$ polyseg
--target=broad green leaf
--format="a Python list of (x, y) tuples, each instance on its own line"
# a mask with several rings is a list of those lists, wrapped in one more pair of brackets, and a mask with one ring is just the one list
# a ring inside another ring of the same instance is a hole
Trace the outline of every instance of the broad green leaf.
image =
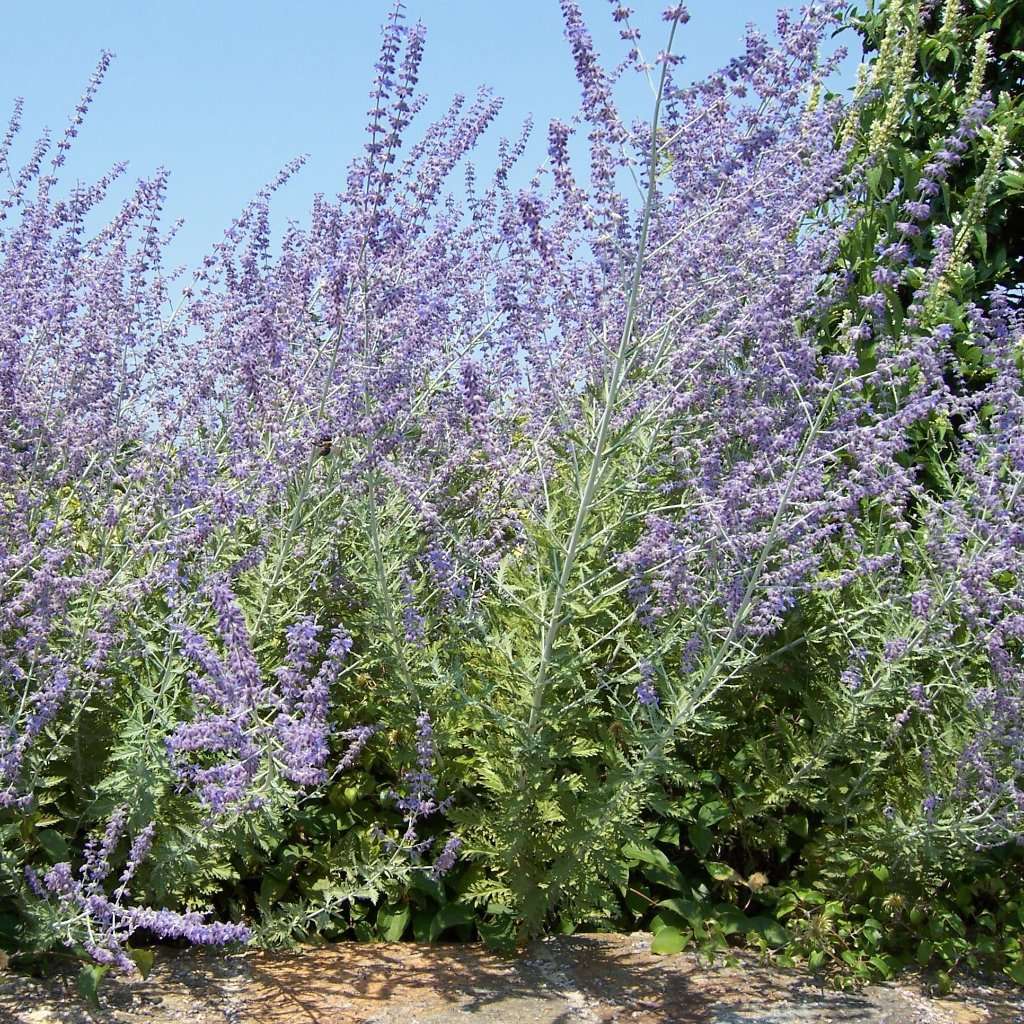
[(412, 920), (412, 930), (414, 939), (418, 942), (426, 943), (431, 941), (431, 929), (435, 915), (435, 911), (428, 909), (416, 911), (413, 915)]
[(139, 971), (143, 979), (148, 977), (152, 969), (156, 955), (152, 949), (129, 949), (128, 954), (130, 958), (135, 964)]
[(626, 843), (623, 848), (623, 855), (631, 860), (667, 868), (672, 867), (665, 853), (653, 846), (646, 844)]
[(663, 907), (679, 915), (689, 922), (692, 928), (697, 931), (704, 925), (705, 916), (700, 904), (693, 900), (676, 898), (659, 901), (658, 906)]
[(447, 929), (460, 925), (471, 924), (474, 920), (474, 914), (468, 906), (460, 904), (448, 904), (439, 909), (435, 915), (430, 927), (430, 941), (434, 941), (442, 935)]
[(789, 940), (789, 934), (786, 928), (773, 919), (765, 916), (750, 918), (748, 930), (761, 935), (769, 945), (776, 947), (784, 947)]
[(378, 913), (377, 922), (377, 930), (380, 937), (386, 942), (396, 942), (401, 939), (411, 918), (411, 911), (409, 906), (406, 904), (396, 908), (384, 908)]
[(109, 966), (103, 965), (90, 964), (82, 967), (78, 975), (77, 984), (78, 991), (89, 1006), (96, 1010), (100, 1008), (98, 993), (100, 983), (109, 970)]
[(35, 838), (53, 863), (59, 863), (68, 860), (69, 852), (67, 843), (59, 833), (53, 830), (43, 829), (35, 832)]
[(703, 805), (698, 814), (698, 823), (708, 828), (727, 817), (729, 813), (729, 808), (722, 800), (713, 800)]
[(774, 908), (774, 913), (777, 919), (786, 916), (794, 911), (798, 905), (799, 901), (797, 895), (791, 892), (787, 892), (777, 903)]
[(883, 977), (887, 979), (891, 978), (894, 972), (894, 966), (887, 958), (876, 955), (869, 958), (869, 962), (881, 973)]
[(737, 877), (735, 872), (729, 865), (719, 862), (706, 862), (704, 866), (713, 879), (720, 881), (724, 881), (731, 880)]
[(691, 844), (702, 858), (706, 857), (710, 850), (713, 842), (713, 836), (710, 830), (703, 825), (694, 823), (688, 827), (687, 834)]
[(738, 908), (728, 904), (719, 904), (715, 909), (713, 920), (726, 936), (740, 932), (746, 932), (751, 930), (751, 920)]
[(655, 865), (649, 865), (641, 869), (644, 877), (654, 883), (679, 892), (685, 891), (689, 888), (687, 880), (680, 870), (673, 865), (662, 867)]
[(809, 822), (806, 816), (802, 815), (790, 815), (785, 818), (785, 823), (788, 829), (796, 835), (802, 838), (806, 838), (809, 833)]
[(447, 900), (444, 888), (439, 881), (422, 872), (416, 872), (410, 882), (411, 888), (422, 893), (438, 904), (445, 904)]
[(666, 926), (657, 932), (652, 941), (650, 949), (652, 953), (660, 955), (670, 955), (680, 953), (688, 943), (688, 938), (683, 932), (676, 928)]

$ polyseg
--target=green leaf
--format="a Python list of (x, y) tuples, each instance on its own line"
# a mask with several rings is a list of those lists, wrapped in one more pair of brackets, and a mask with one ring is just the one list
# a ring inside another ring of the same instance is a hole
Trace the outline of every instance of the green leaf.
[(412, 930), (415, 941), (423, 943), (431, 942), (431, 930), (435, 913), (433, 910), (418, 910), (413, 914), (412, 923)]
[(438, 904), (443, 904), (448, 901), (443, 887), (439, 881), (419, 871), (411, 878), (410, 887), (415, 890), (422, 893)]
[(630, 860), (666, 868), (672, 867), (665, 853), (653, 846), (646, 844), (627, 843), (623, 847), (623, 855)]
[(670, 955), (680, 953), (688, 943), (688, 937), (677, 928), (667, 926), (660, 929), (654, 937), (650, 948), (652, 953), (659, 955)]
[(135, 964), (144, 980), (148, 977), (152, 969), (156, 955), (152, 949), (129, 949), (128, 954), (130, 958)]
[(681, 871), (673, 865), (662, 867), (655, 865), (649, 865), (641, 870), (645, 878), (649, 881), (675, 891), (686, 891), (688, 884)]
[(407, 903), (397, 908), (385, 907), (379, 912), (377, 918), (377, 932), (382, 939), (387, 942), (396, 942), (400, 940), (411, 918), (411, 911)]
[(684, 925), (683, 920), (676, 914), (670, 911), (666, 911), (663, 913), (656, 914), (651, 920), (649, 927), (652, 934), (656, 934), (665, 927), (674, 927), (679, 928)]
[(800, 815), (791, 815), (784, 818), (787, 828), (793, 833), (801, 838), (806, 838), (809, 833), (809, 822), (806, 816)]
[(987, 258), (988, 238), (988, 234), (985, 228), (981, 226), (974, 227), (974, 237), (980, 251), (983, 259)]
[(259, 898), (262, 902), (271, 903), (281, 898), (287, 891), (291, 883), (291, 875), (284, 877), (268, 872), (263, 875), (260, 888)]
[(729, 865), (719, 862), (706, 862), (705, 867), (711, 877), (718, 881), (726, 881), (731, 880), (737, 877), (735, 872)]
[(1006, 973), (1013, 981), (1019, 985), (1024, 986), (1024, 961), (1019, 961), (1006, 969)]
[(657, 905), (671, 911), (685, 919), (696, 932), (704, 926), (705, 916), (700, 905), (696, 901), (677, 898), (661, 900)]
[(13, 948), (16, 944), (21, 922), (18, 916), (6, 913), (0, 913), (0, 951), (9, 948)]
[(715, 909), (714, 922), (721, 930), (724, 935), (730, 935), (739, 932), (747, 932), (751, 930), (751, 920), (738, 908), (729, 904), (718, 904)]
[(67, 860), (69, 853), (67, 844), (63, 837), (58, 832), (48, 829), (35, 831), (35, 838), (53, 863), (59, 863)]
[(457, 904), (448, 904), (437, 911), (431, 923), (429, 941), (436, 941), (448, 928), (473, 923), (474, 917), (472, 910), (468, 906)]
[(884, 978), (888, 979), (892, 977), (894, 973), (894, 966), (887, 958), (876, 955), (869, 958), (869, 962), (881, 973)]
[(19, 825), (19, 831), (22, 838), (26, 843), (31, 841), (36, 822), (39, 818), (39, 814), (35, 811), (33, 814), (24, 816)]
[(629, 872), (628, 865), (623, 861), (613, 857), (609, 857), (606, 863), (602, 868), (602, 872), (607, 880), (622, 894), (627, 892), (629, 880)]
[(109, 966), (92, 964), (83, 966), (79, 973), (77, 981), (78, 992), (91, 1008), (98, 1010), (100, 1006), (98, 998), (98, 992), (101, 981), (109, 970)]
[(748, 931), (761, 935), (770, 946), (777, 947), (785, 946), (789, 940), (789, 935), (787, 929), (773, 919), (765, 916), (759, 916), (750, 919)]
[(516, 927), (514, 918), (510, 916), (499, 916), (495, 921), (478, 921), (477, 928), (481, 938), (488, 949), (497, 952), (512, 952), (516, 947)]
[(1024, 173), (1017, 171), (1012, 170), (1004, 172), (1002, 176), (1002, 183), (1008, 195), (1012, 196), (1024, 192)]
[(674, 822), (668, 822), (662, 821), (655, 825), (651, 826), (647, 829), (647, 833), (652, 840), (662, 844), (674, 846), (678, 846), (680, 841), (680, 837), (678, 824)]
[(636, 918), (642, 918), (646, 913), (651, 904), (645, 896), (632, 890), (628, 890), (623, 898), (626, 906), (630, 913)]
[(798, 905), (799, 901), (797, 896), (791, 892), (786, 892), (780, 899), (773, 909), (777, 919), (786, 916), (794, 911)]
[(699, 824), (694, 824), (689, 826), (687, 833), (691, 844), (701, 858), (705, 858), (708, 854), (713, 842), (713, 836), (711, 831), (703, 825)]
[(698, 814), (698, 823), (708, 828), (727, 817), (729, 813), (729, 808), (722, 800), (715, 800), (707, 803), (702, 806)]

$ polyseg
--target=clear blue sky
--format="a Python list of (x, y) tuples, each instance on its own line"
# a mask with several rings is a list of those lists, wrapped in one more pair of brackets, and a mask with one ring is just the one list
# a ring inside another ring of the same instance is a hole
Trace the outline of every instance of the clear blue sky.
[[(349, 160), (360, 148), (380, 26), (390, 7), (388, 0), (168, 0), (12, 1), (4, 5), (4, 30), (0, 37), (0, 115), (4, 124), (14, 96), (26, 97), (22, 149), (45, 125), (59, 133), (103, 47), (117, 56), (67, 166), (72, 177), (93, 178), (118, 159), (128, 159), (133, 179), (163, 165), (172, 171), (167, 216), (187, 218), (172, 255), (176, 261), (194, 264), (242, 206), (291, 157), (306, 153), (310, 161), (275, 203), (277, 222), (303, 216), (313, 192), (336, 193)], [(432, 97), (428, 113), (442, 109), (452, 94), (487, 84), (506, 100), (504, 111), (485, 148), (492, 149), (500, 134), (515, 135), (523, 119), (532, 113), (539, 128), (526, 165), (530, 169), (544, 156), (544, 128), (549, 118), (573, 113), (579, 94), (556, 0), (407, 0), (407, 16), (427, 24), (427, 44), (420, 85)], [(676, 49), (686, 55), (688, 75), (695, 78), (722, 64), (740, 50), (744, 25), (751, 21), (770, 29), (777, 4), (772, 0), (692, 0), (691, 21), (680, 34)], [(622, 52), (606, 0), (581, 0), (601, 54), (618, 59)], [(649, 47), (665, 33), (658, 16), (666, 0), (632, 0)], [(637, 89), (634, 114), (646, 108)]]

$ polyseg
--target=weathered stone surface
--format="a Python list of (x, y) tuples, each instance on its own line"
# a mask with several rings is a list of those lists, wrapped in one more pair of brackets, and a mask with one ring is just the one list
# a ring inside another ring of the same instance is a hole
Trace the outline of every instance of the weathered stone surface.
[(195, 953), (160, 956), (149, 980), (117, 981), (104, 987), (102, 1012), (90, 1016), (77, 1000), (72, 973), (41, 981), (0, 975), (0, 1024), (453, 1024), (472, 1021), (516, 1024), (1024, 1024), (1024, 997), (1013, 989), (965, 982), (951, 998), (930, 998), (914, 979), (846, 994), (827, 989), (807, 975), (759, 966), (755, 958), (743, 956), (739, 967), (710, 966), (693, 956), (655, 957), (648, 952), (648, 936), (581, 935), (540, 941), (514, 960), (496, 957), (473, 945), (336, 945), (290, 954), (250, 952), (235, 957)]

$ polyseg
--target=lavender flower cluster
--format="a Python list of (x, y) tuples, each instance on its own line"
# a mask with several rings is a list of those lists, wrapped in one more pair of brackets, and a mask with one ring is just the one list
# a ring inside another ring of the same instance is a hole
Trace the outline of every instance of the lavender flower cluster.
[(102, 836), (90, 840), (86, 847), (84, 860), (76, 875), (70, 863), (61, 862), (49, 869), (42, 878), (30, 867), (24, 868), (28, 888), (43, 902), (44, 909), (56, 909), (53, 925), (66, 947), (81, 947), (96, 964), (115, 968), (123, 974), (136, 974), (137, 966), (130, 956), (129, 942), (136, 933), (146, 933), (161, 939), (182, 939), (197, 944), (217, 946), (248, 941), (250, 932), (247, 926), (206, 921), (205, 915), (193, 911), (184, 913), (125, 905), (135, 873), (149, 852), (154, 838), (155, 826), (152, 822), (139, 831), (132, 843), (112, 894), (106, 891), (104, 884), (111, 872), (110, 858), (124, 835), (128, 821), (127, 808), (120, 808), (110, 819)]

